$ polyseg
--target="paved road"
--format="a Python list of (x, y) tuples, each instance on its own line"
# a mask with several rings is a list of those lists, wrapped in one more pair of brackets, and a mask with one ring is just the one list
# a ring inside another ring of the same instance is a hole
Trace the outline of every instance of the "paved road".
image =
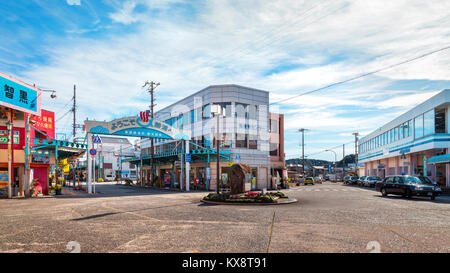
[[(380, 252), (450, 252), (450, 198), (440, 196), (434, 201), (416, 198), (410, 200), (399, 197), (383, 197), (371, 189), (328, 183), (320, 185), (297, 187), (284, 192), (300, 201), (295, 204), (276, 206), (220, 206), (200, 204), (199, 200), (205, 193), (185, 193), (161, 191), (111, 184), (97, 184), (98, 193), (94, 198), (86, 195), (67, 194), (60, 198), (48, 198), (21, 200), (0, 200), (0, 252), (68, 252), (65, 245), (72, 240), (78, 242), (82, 252), (267, 252), (313, 252), (369, 252), (366, 245), (380, 246)], [(274, 218), (272, 236), (269, 236)]]

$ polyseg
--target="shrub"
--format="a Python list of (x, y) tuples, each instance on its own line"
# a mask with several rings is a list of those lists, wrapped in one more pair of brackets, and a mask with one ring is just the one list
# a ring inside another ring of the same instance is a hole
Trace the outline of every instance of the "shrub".
[(125, 184), (128, 185), (132, 185), (133, 183), (133, 181), (129, 179), (125, 179)]
[(287, 198), (289, 197), (282, 192), (280, 191), (276, 192), (270, 192), (270, 195), (275, 196), (281, 198)]
[(104, 179), (102, 178), (98, 178), (98, 182), (104, 182)]

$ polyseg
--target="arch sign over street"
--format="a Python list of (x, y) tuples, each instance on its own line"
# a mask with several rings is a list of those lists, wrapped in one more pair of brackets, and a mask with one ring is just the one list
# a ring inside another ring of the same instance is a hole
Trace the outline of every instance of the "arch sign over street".
[[(154, 119), (148, 118), (148, 115), (143, 115), (142, 112), (140, 116), (125, 117), (108, 122), (94, 121), (86, 120), (85, 123), (86, 133), (87, 131), (88, 150), (93, 148), (93, 141), (91, 135), (94, 134), (123, 136), (134, 137), (153, 138), (179, 140), (183, 140), (185, 143), (186, 154), (190, 153), (189, 142), (191, 138), (191, 132), (182, 131), (172, 127), (165, 123)], [(88, 193), (92, 193), (92, 182), (94, 185), (93, 189), (95, 194), (95, 156), (88, 157)], [(185, 173), (190, 174), (190, 162), (185, 162), (186, 169)], [(189, 191), (189, 175), (185, 176), (186, 182), (186, 190)], [(182, 187), (183, 183), (180, 183), (180, 187)]]
[(114, 120), (109, 122), (93, 121), (85, 120), (86, 129), (87, 133), (94, 134), (112, 135), (136, 137), (142, 137), (168, 139), (190, 140), (190, 132), (187, 133), (174, 128), (163, 122), (152, 119), (148, 119), (147, 121), (143, 121), (138, 115), (133, 117), (127, 117)]

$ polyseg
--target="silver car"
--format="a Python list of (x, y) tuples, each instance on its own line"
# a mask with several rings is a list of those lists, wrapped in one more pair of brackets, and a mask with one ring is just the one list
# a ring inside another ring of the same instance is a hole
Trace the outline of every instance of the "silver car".
[(375, 187), (376, 183), (380, 182), (383, 180), (379, 177), (375, 176), (368, 176), (364, 179), (363, 184), (363, 186), (368, 187)]

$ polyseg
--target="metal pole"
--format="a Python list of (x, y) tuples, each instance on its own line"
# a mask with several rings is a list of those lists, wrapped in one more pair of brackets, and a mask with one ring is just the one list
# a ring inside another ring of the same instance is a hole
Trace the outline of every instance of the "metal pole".
[(342, 178), (344, 178), (345, 174), (345, 144), (343, 144), (343, 167)]
[(219, 174), (220, 170), (219, 166), (220, 160), (219, 140), (218, 141), (219, 135), (219, 114), (217, 114), (217, 120), (216, 137), (216, 150), (217, 154), (216, 161), (216, 172), (217, 194), (219, 194), (220, 193), (219, 188), (220, 180), (220, 176)]
[[(190, 185), (190, 162), (186, 162), (185, 164), (186, 168), (185, 175), (186, 173), (186, 191), (189, 191)], [(186, 154), (189, 154), (190, 147), (189, 140), (185, 140), (185, 144)]]
[(12, 148), (13, 138), (13, 112), (12, 108), (9, 112), (9, 121), (11, 124), (11, 129), (8, 133), (8, 198), (12, 198), (12, 192), (13, 172), (13, 152)]
[(30, 118), (30, 114), (27, 114), (26, 125), (26, 138), (25, 157), (25, 171), (24, 175), (25, 191), (25, 197), (28, 197), (29, 195), (29, 177), (28, 177), (30, 172), (29, 167), (30, 167), (29, 156), (30, 151), (29, 150), (29, 137), (30, 139), (29, 130), (30, 130), (29, 126)]

